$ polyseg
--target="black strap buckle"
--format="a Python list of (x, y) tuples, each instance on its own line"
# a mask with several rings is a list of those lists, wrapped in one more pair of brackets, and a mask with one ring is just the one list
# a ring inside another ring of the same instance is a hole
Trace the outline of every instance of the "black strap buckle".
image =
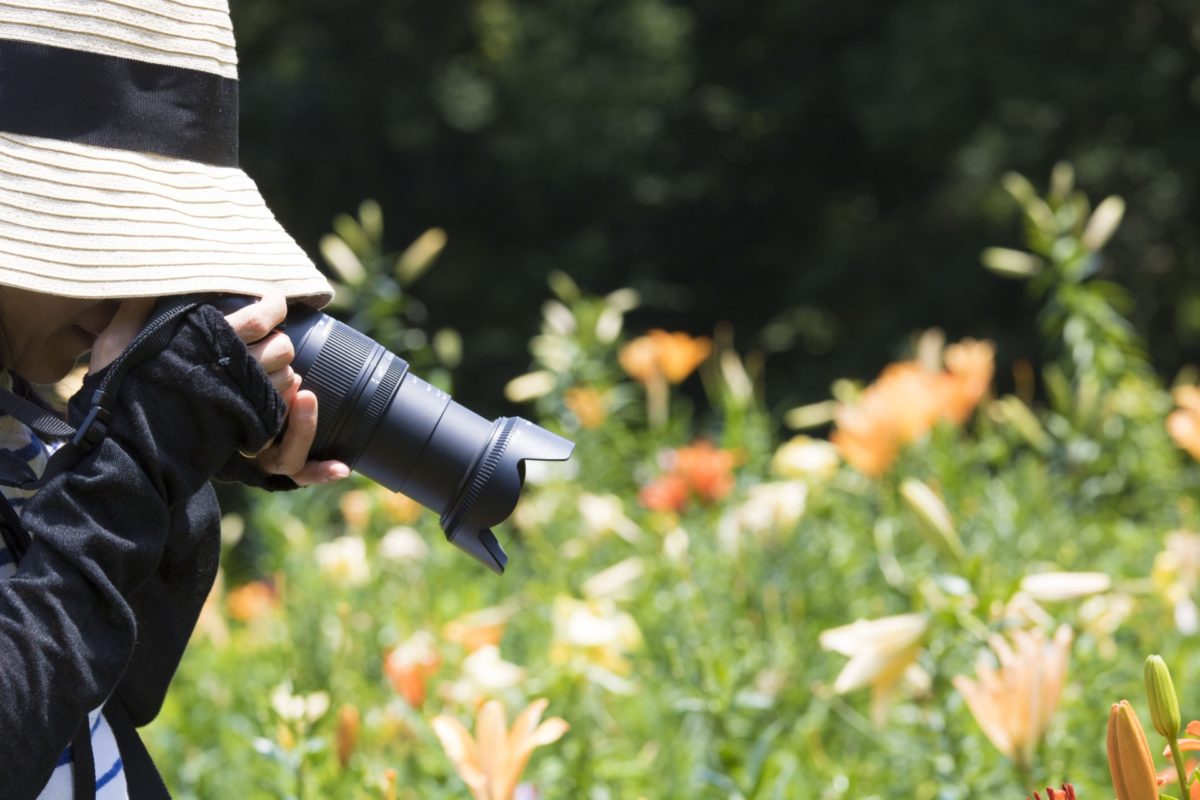
[(110, 412), (98, 403), (94, 403), (70, 442), (84, 452), (89, 452), (101, 443), (107, 434), (107, 425), (113, 420)]

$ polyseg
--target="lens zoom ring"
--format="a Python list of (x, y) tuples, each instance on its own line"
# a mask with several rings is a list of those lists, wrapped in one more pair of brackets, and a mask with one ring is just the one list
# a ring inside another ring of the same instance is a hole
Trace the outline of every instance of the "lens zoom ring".
[(384, 376), (370, 399), (366, 410), (358, 420), (347, 451), (355, 459), (366, 450), (368, 441), (377, 428), (380, 419), (394, 397), (398, 386), (406, 371), (407, 363), (398, 357), (393, 357)]
[(473, 475), (469, 485), (460, 502), (456, 505), (454, 512), (442, 527), (448, 533), (456, 530), (463, 521), (489, 481), (504, 454), (516, 423), (516, 418), (506, 418), (503, 423), (497, 439), (490, 447)]
[(356, 381), (362, 365), (369, 356), (375, 344), (371, 339), (344, 325), (334, 325), (313, 364), (304, 377), (304, 382), (317, 396), (323, 412), (318, 417), (318, 431), (315, 444), (319, 447), (325, 444), (324, 440), (337, 417), (344, 400)]

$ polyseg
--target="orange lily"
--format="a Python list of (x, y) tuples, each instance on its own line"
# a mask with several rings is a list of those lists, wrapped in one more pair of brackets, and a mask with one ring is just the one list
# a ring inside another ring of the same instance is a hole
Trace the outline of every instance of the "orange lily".
[(638, 494), (639, 502), (648, 509), (654, 511), (681, 511), (687, 504), (689, 493), (686, 481), (681, 477), (675, 474), (667, 474), (660, 477), (643, 487)]
[(567, 390), (564, 396), (564, 403), (584, 428), (590, 429), (599, 427), (605, 420), (607, 416), (607, 403), (604, 396), (593, 387), (577, 386)]
[(733, 470), (741, 458), (736, 452), (717, 448), (708, 441), (700, 441), (690, 446), (678, 448), (668, 455), (669, 471), (643, 487), (639, 494), (640, 503), (651, 510), (664, 511), (681, 511), (693, 496), (707, 505), (723, 498), (731, 492), (735, 483)]
[(513, 614), (513, 609), (501, 606), (494, 606), (467, 613), (445, 624), (442, 631), (445, 638), (461, 646), (469, 652), (474, 652), (487, 645), (499, 646), (509, 620)]
[(712, 341), (706, 337), (692, 337), (683, 333), (671, 333), (656, 329), (627, 343), (618, 352), (619, 363), (626, 373), (645, 386), (647, 394), (648, 415), (653, 427), (661, 427), (667, 420), (670, 384), (679, 384), (712, 354)]
[(402, 696), (412, 708), (420, 709), (426, 697), (428, 680), (437, 672), (441, 664), (440, 656), (434, 647), (432, 634), (423, 631), (415, 634), (408, 640), (388, 653), (385, 659), (383, 670), (396, 692)]
[[(1179, 739), (1180, 752), (1200, 752), (1200, 738), (1183, 738)], [(1185, 731), (1192, 737), (1200, 737), (1200, 721), (1193, 720), (1186, 726)], [(1164, 750), (1164, 757), (1168, 757), (1170, 753), (1169, 747)]]
[[(1160, 785), (1166, 785), (1177, 784), (1178, 780), (1178, 774), (1174, 766), (1168, 766), (1158, 774), (1158, 781)], [(1186, 800), (1200, 800), (1200, 782), (1191, 784)], [(1192, 774), (1196, 768), (1197, 764), (1195, 760), (1186, 761), (1185, 770), (1188, 775)], [(1165, 750), (1164, 757), (1170, 758), (1169, 745)]]
[(916, 361), (897, 362), (886, 367), (877, 380), (865, 389), (854, 403), (840, 405), (835, 413), (835, 430), (830, 439), (844, 459), (868, 476), (876, 477), (888, 471), (903, 445), (922, 437), (942, 418), (954, 424), (963, 424), (988, 390), (994, 370), (994, 348), (992, 343), (968, 339), (946, 348), (944, 356), (946, 370), (931, 369)]
[(679, 384), (698, 367), (712, 353), (712, 341), (706, 337), (693, 337), (681, 332), (670, 333), (659, 328), (629, 342), (618, 352), (618, 359), (623, 369), (636, 380), (642, 383), (648, 383), (659, 377), (672, 384)]
[(257, 580), (242, 585), (228, 592), (226, 602), (231, 618), (241, 622), (248, 622), (258, 619), (276, 609), (279, 605), (278, 591), (269, 581)]
[(675, 469), (684, 479), (693, 491), (705, 502), (712, 502), (726, 496), (734, 487), (733, 468), (739, 459), (733, 451), (715, 448), (710, 442), (701, 441), (691, 446), (678, 449), (675, 453)]
[(1196, 459), (1200, 459), (1200, 387), (1192, 386), (1179, 386), (1173, 392), (1173, 397), (1179, 408), (1168, 416), (1166, 426), (1169, 433), (1179, 447), (1183, 448)]
[(630, 341), (619, 350), (618, 357), (619, 363), (626, 373), (639, 382), (645, 384), (649, 383), (661, 374), (658, 367), (656, 349), (653, 342), (647, 335)]
[[(1061, 789), (1055, 789), (1051, 787), (1046, 787), (1047, 796), (1047, 800), (1076, 800), (1075, 790), (1071, 784), (1062, 784)], [(1041, 800), (1040, 794), (1035, 791), (1032, 800)]]
[(653, 330), (649, 334), (655, 346), (658, 364), (663, 375), (670, 383), (677, 384), (681, 382), (712, 354), (712, 341), (706, 337), (692, 337), (682, 332), (670, 333), (660, 330)]
[(1159, 800), (1158, 781), (1150, 750), (1142, 727), (1133, 708), (1128, 701), (1123, 700), (1111, 707), (1108, 724), (1107, 747), (1110, 772), (1117, 800)]
[(966, 339), (946, 348), (944, 359), (947, 369), (945, 385), (942, 398), (943, 415), (955, 424), (962, 424), (987, 392), (994, 372), (994, 348), (991, 343), (972, 339)]

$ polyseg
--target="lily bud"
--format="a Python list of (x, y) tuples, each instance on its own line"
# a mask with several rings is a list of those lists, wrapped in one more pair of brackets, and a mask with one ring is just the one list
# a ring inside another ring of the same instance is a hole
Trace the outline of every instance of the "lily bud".
[(1153, 724), (1156, 731), (1170, 741), (1176, 741), (1182, 722), (1178, 699), (1169, 670), (1164, 660), (1159, 655), (1151, 655), (1145, 660), (1144, 675)]
[(345, 770), (357, 745), (361, 720), (361, 715), (358, 708), (350, 703), (339, 708), (336, 733), (336, 750), (338, 763)]
[(981, 254), (981, 261), (984, 266), (1002, 277), (1019, 278), (1027, 278), (1037, 275), (1043, 268), (1043, 261), (1036, 256), (1026, 252), (1007, 248), (992, 247), (984, 249)]
[(1117, 704), (1112, 704), (1108, 723), (1107, 746), (1109, 766), (1115, 793), (1120, 800), (1158, 800), (1159, 796), (1156, 771), (1143, 729), (1132, 706), (1124, 700)]
[(1102, 248), (1119, 226), (1125, 211), (1125, 203), (1120, 197), (1110, 196), (1100, 203), (1087, 222), (1081, 241), (1084, 247), (1093, 252)]
[(958, 561), (962, 561), (964, 557), (964, 550), (949, 512), (942, 500), (938, 497), (930, 487), (918, 480), (910, 478), (903, 481), (900, 490), (901, 497), (917, 518), (924, 533), (943, 551)]

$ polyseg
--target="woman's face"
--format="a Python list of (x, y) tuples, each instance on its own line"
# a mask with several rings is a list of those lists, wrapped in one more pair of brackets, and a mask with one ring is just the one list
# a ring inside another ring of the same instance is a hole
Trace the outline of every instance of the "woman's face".
[(112, 320), (120, 301), (60, 297), (9, 287), (0, 287), (0, 332), (3, 336), (3, 365), (32, 383), (53, 383), (65, 376), (83, 355), (90, 351), (96, 338)]

